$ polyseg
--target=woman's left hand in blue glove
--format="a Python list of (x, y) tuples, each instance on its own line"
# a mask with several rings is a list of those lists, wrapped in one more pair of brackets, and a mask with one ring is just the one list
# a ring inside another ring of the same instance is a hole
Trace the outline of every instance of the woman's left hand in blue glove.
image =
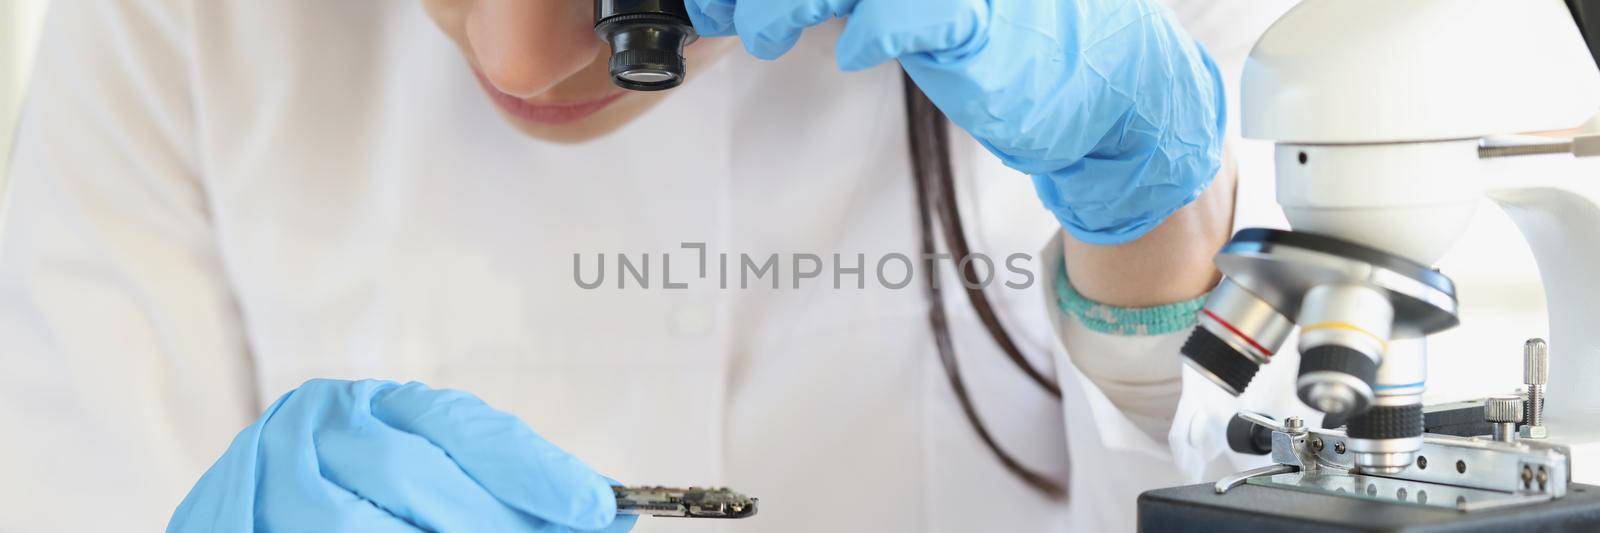
[(1220, 74), (1206, 53), (1179, 27), (1172, 14), (1155, 0), (685, 0), (697, 30), (708, 36), (737, 34), (750, 54), (772, 60), (789, 51), (805, 28), (836, 18), (848, 17), (835, 54), (843, 70), (861, 70), (895, 58), (938, 107), (1011, 167), (1033, 176), (1039, 196), (1067, 230), (1084, 242), (1115, 245), (1139, 238), (1205, 189), (1220, 166), (1225, 120), (1225, 99)]
[(536, 532), (629, 531), (636, 517), (617, 514), (611, 481), (539, 436), (516, 417), (494, 409), (469, 393), (382, 381), (311, 380), (278, 400), (253, 424), (241, 432), (220, 459), (203, 476), (173, 514), (168, 533), (256, 531), (271, 532), (330, 531), (391, 532), (456, 531)]

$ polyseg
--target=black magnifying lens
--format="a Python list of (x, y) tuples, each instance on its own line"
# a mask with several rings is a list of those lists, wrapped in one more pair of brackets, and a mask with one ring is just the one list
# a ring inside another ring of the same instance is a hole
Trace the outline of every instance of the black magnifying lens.
[(682, 0), (595, 0), (595, 34), (612, 48), (612, 55), (609, 61), (610, 73), (615, 84), (623, 88), (638, 91), (656, 91), (670, 89), (681, 84), (685, 77), (685, 61), (682, 54), (685, 47), (696, 40), (698, 36), (689, 19)]

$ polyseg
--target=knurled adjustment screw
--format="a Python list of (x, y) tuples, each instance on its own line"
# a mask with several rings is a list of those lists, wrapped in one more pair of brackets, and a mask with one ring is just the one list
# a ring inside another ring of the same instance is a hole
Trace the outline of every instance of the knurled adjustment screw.
[(1549, 361), (1548, 344), (1541, 338), (1532, 338), (1525, 342), (1523, 351), (1524, 373), (1524, 383), (1527, 387), (1526, 397), (1523, 405), (1524, 415), (1520, 422), (1525, 422), (1520, 431), (1521, 436), (1528, 438), (1543, 438), (1548, 435), (1543, 423), (1545, 404), (1545, 388), (1548, 382), (1548, 365)]
[(1488, 398), (1484, 405), (1484, 411), (1485, 421), (1492, 423), (1517, 423), (1522, 421), (1523, 415), (1523, 401), (1520, 397), (1512, 396), (1497, 396)]
[(1510, 442), (1516, 438), (1516, 424), (1523, 419), (1523, 399), (1518, 396), (1494, 396), (1486, 399), (1484, 405), (1484, 420), (1492, 424), (1493, 436), (1495, 440)]

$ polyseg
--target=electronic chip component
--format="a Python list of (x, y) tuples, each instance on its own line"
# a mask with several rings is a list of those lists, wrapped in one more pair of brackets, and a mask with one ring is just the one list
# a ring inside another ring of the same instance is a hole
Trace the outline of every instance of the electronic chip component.
[(749, 497), (726, 488), (674, 488), (654, 486), (633, 487), (613, 486), (619, 514), (699, 518), (745, 518), (756, 514), (758, 499)]

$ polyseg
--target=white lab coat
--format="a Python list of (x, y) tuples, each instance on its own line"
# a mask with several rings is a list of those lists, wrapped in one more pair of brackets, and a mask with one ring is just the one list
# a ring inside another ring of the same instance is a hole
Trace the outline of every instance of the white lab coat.
[[(1071, 481), (1071, 501), (1052, 502), (1010, 477), (967, 427), (934, 353), (920, 283), (896, 291), (873, 282), (834, 289), (828, 273), (791, 288), (792, 254), (878, 257), (919, 251), (898, 70), (890, 65), (855, 74), (838, 73), (831, 56), (837, 25), (812, 30), (794, 53), (774, 64), (735, 54), (700, 72), (663, 104), (612, 136), (583, 145), (554, 145), (524, 138), (495, 115), (455, 48), (413, 2), (80, 1), (57, 2), (49, 20), (15, 153), (9, 219), (0, 258), (0, 531), (145, 531), (159, 529), (195, 480), (267, 403), (309, 378), (387, 378), (470, 390), (618, 480), (640, 483), (729, 485), (763, 498), (761, 516), (741, 524), (644, 519), (641, 531), (1112, 531), (1132, 529), (1135, 496), (1144, 489), (1202, 480), (1244, 465), (1224, 451), (1218, 422), (1243, 405), (1283, 413), (1295, 404), (1283, 386), (1294, 355), (1269, 366), (1241, 401), (1186, 373), (1175, 421), (1165, 441), (1138, 429), (1066, 355), (1115, 358), (1160, 351), (1173, 366), (1184, 334), (1119, 338), (1091, 332), (1056, 312), (1050, 290), (1059, 249), (1035, 252), (1059, 230), (1033, 197), (1029, 182), (966, 140), (954, 150), (963, 203), (975, 247), (994, 256), (1036, 253), (1034, 288), (989, 290), (1025, 351), (1060, 382), (1065, 401), (1058, 405), (1003, 359), (958, 292), (946, 290), (956, 348), (980, 410), (1003, 445), (1031, 467)], [(1179, 12), (1235, 80), (1250, 42), (1283, 7), (1242, 0), (1179, 2)], [(704, 279), (686, 242), (705, 242), (711, 257), (779, 253), (783, 287), (718, 288), (716, 264)], [(1241, 144), (1242, 202), (1270, 202), (1269, 158)], [(617, 254), (651, 254), (652, 287), (615, 287)], [(582, 256), (587, 279), (601, 253), (609, 255), (607, 285), (586, 291), (574, 279), (574, 253)], [(679, 290), (662, 287), (661, 254), (669, 252)]]

